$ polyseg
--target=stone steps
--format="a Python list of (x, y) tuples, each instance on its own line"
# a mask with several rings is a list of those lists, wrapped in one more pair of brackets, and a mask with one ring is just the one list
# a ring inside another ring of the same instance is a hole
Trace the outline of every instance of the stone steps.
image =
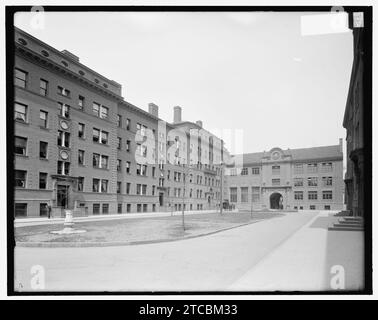
[(328, 230), (349, 231), (363, 231), (364, 229), (364, 222), (362, 218), (360, 217), (344, 217), (340, 219), (338, 219), (340, 220), (332, 225), (334, 226), (329, 227)]

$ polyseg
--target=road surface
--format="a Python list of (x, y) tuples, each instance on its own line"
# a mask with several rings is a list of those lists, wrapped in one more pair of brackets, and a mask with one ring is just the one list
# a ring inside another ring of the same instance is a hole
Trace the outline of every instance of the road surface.
[(327, 228), (318, 228), (312, 227), (317, 218), (326, 214), (315, 211), (297, 213), (288, 213), (284, 216), (210, 235), (181, 241), (126, 246), (73, 248), (36, 248), (16, 247), (15, 252), (15, 291), (29, 291), (40, 290), (42, 285), (46, 291), (229, 291), (292, 290), (322, 290), (329, 289), (327, 263)]

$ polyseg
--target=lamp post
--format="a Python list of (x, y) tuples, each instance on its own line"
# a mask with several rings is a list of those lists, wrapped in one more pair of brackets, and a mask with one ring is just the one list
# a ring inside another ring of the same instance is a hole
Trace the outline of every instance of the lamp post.
[(184, 163), (183, 165), (183, 185), (182, 202), (182, 224), (184, 232), (185, 230), (185, 223), (184, 212), (185, 198), (186, 182), (185, 165)]

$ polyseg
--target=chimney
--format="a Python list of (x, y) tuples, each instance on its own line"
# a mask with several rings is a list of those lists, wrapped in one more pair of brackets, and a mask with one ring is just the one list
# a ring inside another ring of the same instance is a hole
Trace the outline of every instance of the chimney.
[(339, 138), (339, 147), (341, 154), (343, 151), (343, 139), (341, 138)]
[(72, 59), (78, 62), (79, 62), (79, 57), (70, 52), (71, 51), (65, 50), (63, 50), (60, 52)]
[(203, 122), (201, 120), (197, 120), (196, 123), (198, 126), (202, 128), (203, 126)]
[(181, 116), (182, 110), (180, 106), (175, 106), (174, 109), (174, 118), (173, 123), (178, 123), (182, 121)]
[(149, 103), (148, 106), (148, 112), (152, 115), (156, 117), (158, 117), (159, 109), (159, 108), (156, 104), (152, 103)]

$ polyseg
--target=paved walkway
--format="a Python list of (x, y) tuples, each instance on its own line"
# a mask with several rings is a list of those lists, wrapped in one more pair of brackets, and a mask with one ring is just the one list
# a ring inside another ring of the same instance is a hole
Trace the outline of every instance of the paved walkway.
[(15, 266), (16, 270), (15, 289), (30, 291), (31, 269), (32, 265), (42, 265), (45, 271), (45, 289), (51, 291), (216, 291), (230, 291), (283, 290), (320, 290), (329, 289), (325, 280), (326, 276), (327, 230), (323, 228), (312, 228), (315, 220), (325, 214), (312, 211), (298, 213), (289, 213), (281, 217), (199, 238), (173, 242), (119, 247), (87, 248), (15, 248)]

